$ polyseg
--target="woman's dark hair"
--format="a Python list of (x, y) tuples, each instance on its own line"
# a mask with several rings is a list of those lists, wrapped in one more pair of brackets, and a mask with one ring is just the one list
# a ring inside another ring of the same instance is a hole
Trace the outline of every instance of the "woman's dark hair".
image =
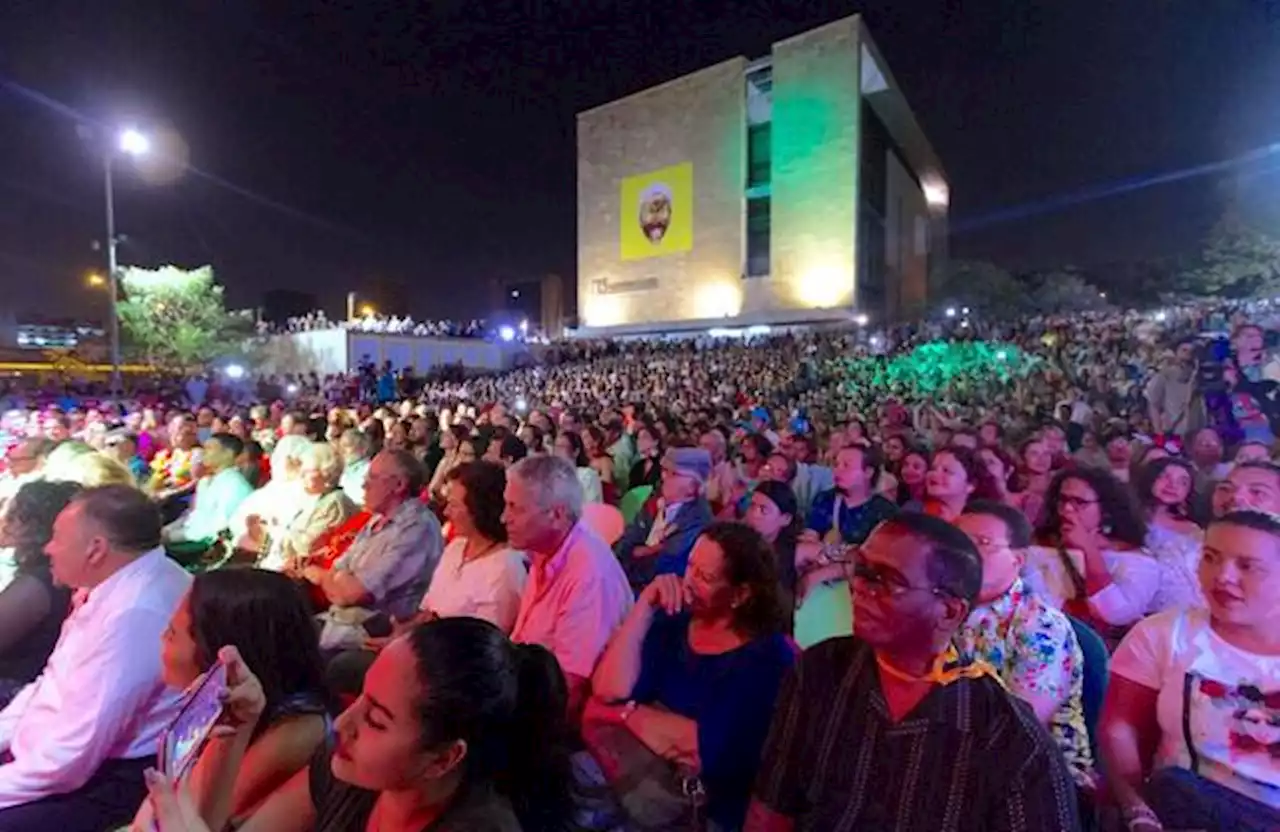
[(926, 472), (931, 464), (931, 457), (927, 449), (909, 444), (904, 444), (904, 451), (900, 459), (891, 472), (898, 479), (898, 485), (896, 497), (896, 502), (900, 507), (910, 502), (915, 498), (909, 486), (902, 478), (902, 469), (907, 459), (912, 456), (916, 456), (924, 460)]
[(1067, 480), (1075, 479), (1085, 483), (1098, 495), (1102, 524), (1108, 537), (1137, 548), (1144, 545), (1147, 529), (1147, 525), (1129, 490), (1109, 471), (1088, 467), (1082, 467), (1057, 473), (1051, 482), (1045, 494), (1042, 521), (1037, 528), (1036, 535), (1039, 540), (1046, 542), (1056, 542), (1060, 532), (1061, 521), (1058, 506), (1063, 485)]
[(561, 437), (568, 441), (573, 449), (574, 463), (576, 467), (582, 468), (590, 466), (590, 461), (586, 453), (585, 446), (581, 437), (577, 431), (567, 430), (562, 432)]
[(1002, 484), (1008, 491), (1012, 492), (1018, 469), (1018, 464), (1013, 455), (1006, 449), (998, 444), (979, 448), (979, 456), (985, 450), (998, 458), (1006, 470), (1005, 482)]
[(19, 568), (27, 570), (45, 558), (44, 549), (52, 537), (54, 521), (61, 512), (83, 488), (77, 483), (68, 481), (52, 481), (36, 480), (23, 485), (10, 500), (4, 516), (4, 525), (9, 544), (14, 548), (14, 556)]
[(608, 445), (605, 432), (595, 425), (591, 425), (585, 428), (584, 432), (591, 436), (597, 447), (598, 451), (601, 456), (608, 456)]
[(452, 434), (459, 445), (471, 438), (471, 433), (470, 429), (463, 425), (459, 424), (451, 424), (447, 430)]
[(1164, 457), (1143, 465), (1137, 471), (1137, 477), (1133, 484), (1133, 490), (1137, 500), (1148, 516), (1158, 507), (1156, 498), (1152, 494), (1155, 483), (1165, 470), (1171, 467), (1181, 467), (1188, 475), (1191, 486), (1182, 505), (1173, 507), (1173, 511), (1176, 517), (1187, 519), (1191, 518), (1191, 503), (1194, 498), (1196, 473), (1194, 468), (1189, 461), (1180, 457)]
[(737, 522), (716, 522), (704, 529), (701, 535), (718, 545), (723, 551), (725, 578), (733, 586), (746, 586), (751, 591), (748, 600), (734, 611), (734, 627), (740, 632), (753, 637), (783, 630), (783, 606), (779, 591), (779, 580), (774, 551), (759, 533), (747, 525)]
[(543, 647), (532, 644), (514, 644), (494, 625), (476, 618), (455, 617), (433, 620), (414, 629), (408, 639), (416, 660), (424, 698), (417, 704), (424, 749), (459, 740), (466, 742), (462, 788), (490, 785), (511, 802), (522, 829), (552, 832), (572, 828), (571, 818), (574, 806), (571, 758), (572, 730), (567, 720), (568, 688), (556, 658)]
[(368, 438), (370, 444), (371, 450), (370, 458), (380, 452), (385, 444), (386, 432), (383, 422), (379, 419), (371, 419), (367, 426), (362, 429), (364, 433)]
[(783, 624), (786, 631), (790, 632), (794, 617), (795, 601), (797, 595), (798, 575), (795, 563), (795, 554), (799, 536), (804, 527), (804, 520), (793, 491), (789, 485), (770, 480), (759, 482), (754, 491), (770, 500), (782, 514), (792, 516), (792, 521), (789, 526), (781, 530), (774, 545), (776, 571), (782, 595), (780, 601), (784, 615)]
[(957, 460), (965, 472), (968, 482), (974, 487), (968, 499), (973, 500), (1000, 500), (1002, 494), (996, 482), (976, 451), (962, 446), (947, 446), (938, 450), (934, 455), (934, 459), (944, 454), (949, 455)]
[(294, 582), (284, 574), (256, 569), (223, 569), (206, 572), (195, 577), (190, 591), (189, 602), (192, 636), (197, 648), (197, 665), (203, 672), (212, 666), (221, 647), (235, 646), (248, 667), (260, 682), (266, 699), (265, 719), (260, 722), (257, 731), (265, 730), (271, 717), (289, 700), (300, 695), (314, 695), (317, 703), (324, 703), (325, 678), (317, 631), (308, 602)]
[(464, 505), (477, 530), (488, 539), (497, 542), (505, 542), (508, 534), (501, 518), (505, 507), (504, 492), (506, 483), (505, 470), (502, 466), (483, 460), (477, 460), (460, 464), (449, 471), (445, 478), (446, 482), (459, 482), (465, 489)]
[(751, 433), (746, 435), (743, 441), (744, 444), (752, 444), (755, 448), (758, 456), (762, 461), (767, 459), (774, 451), (773, 443), (765, 435), (758, 433)]

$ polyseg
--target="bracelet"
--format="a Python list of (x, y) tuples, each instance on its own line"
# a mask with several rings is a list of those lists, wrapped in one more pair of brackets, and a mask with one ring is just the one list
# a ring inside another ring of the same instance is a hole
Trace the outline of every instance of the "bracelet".
[(1127, 828), (1131, 830), (1140, 822), (1159, 828), (1163, 828), (1160, 819), (1150, 807), (1142, 803), (1135, 803), (1121, 809), (1121, 814)]
[(619, 715), (620, 721), (625, 724), (638, 708), (638, 703), (634, 700), (629, 700), (623, 707)]

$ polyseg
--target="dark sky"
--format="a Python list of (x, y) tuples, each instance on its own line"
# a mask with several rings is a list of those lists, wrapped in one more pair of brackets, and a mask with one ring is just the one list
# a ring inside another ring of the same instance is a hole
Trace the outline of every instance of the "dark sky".
[[(1280, 141), (1280, 2), (1259, 0), (1082, 2), (878, 0), (864, 3), (736, 0), (529, 0), (525, 2), (369, 0), (300, 4), (234, 0), (5, 0), (0, 13), (0, 311), (91, 312), (96, 298), (82, 286), (83, 271), (99, 263), (89, 241), (102, 236), (101, 166), (69, 116), (31, 99), (31, 90), (102, 122), (166, 125), (181, 137), (195, 171), (159, 185), (130, 170), (116, 176), (124, 262), (213, 264), (235, 305), (257, 304), (265, 287), (315, 290), (335, 315), (344, 293), (380, 278), (407, 282), (417, 316), (483, 314), (487, 281), (561, 273), (572, 284), (575, 265), (575, 112), (734, 55), (763, 56), (771, 42), (852, 12), (861, 12), (951, 176), (954, 253), (1021, 266), (1094, 263), (1175, 253), (1193, 246), (1222, 208), (1222, 175), (1204, 175), (1034, 215), (1022, 212), (1094, 187), (1222, 159)], [(1254, 201), (1280, 200), (1280, 174), (1247, 176), (1242, 188)], [(987, 221), (1010, 207), (1014, 216)]]

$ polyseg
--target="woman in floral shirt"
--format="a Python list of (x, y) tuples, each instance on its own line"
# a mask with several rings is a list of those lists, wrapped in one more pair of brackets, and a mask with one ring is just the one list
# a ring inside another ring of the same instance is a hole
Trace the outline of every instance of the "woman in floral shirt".
[(1027, 702), (1056, 739), (1079, 787), (1094, 789), (1094, 764), (1083, 712), (1083, 655), (1068, 617), (1028, 590), (1021, 579), (1022, 553), (1031, 543), (1031, 527), (1020, 510), (998, 502), (974, 501), (955, 522), (973, 540), (983, 559), (983, 586), (968, 619), (954, 639), (961, 653), (989, 662), (1010, 691)]

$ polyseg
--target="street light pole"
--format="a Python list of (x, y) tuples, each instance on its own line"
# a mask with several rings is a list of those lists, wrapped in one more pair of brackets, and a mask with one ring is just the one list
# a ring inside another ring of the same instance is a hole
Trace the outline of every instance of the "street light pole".
[(106, 240), (108, 263), (107, 291), (109, 296), (109, 332), (111, 356), (111, 395), (113, 400), (118, 401), (122, 395), (120, 340), (118, 312), (118, 303), (119, 281), (117, 257), (112, 170), (113, 166), (113, 147), (109, 145), (104, 152), (104, 168), (106, 215)]

